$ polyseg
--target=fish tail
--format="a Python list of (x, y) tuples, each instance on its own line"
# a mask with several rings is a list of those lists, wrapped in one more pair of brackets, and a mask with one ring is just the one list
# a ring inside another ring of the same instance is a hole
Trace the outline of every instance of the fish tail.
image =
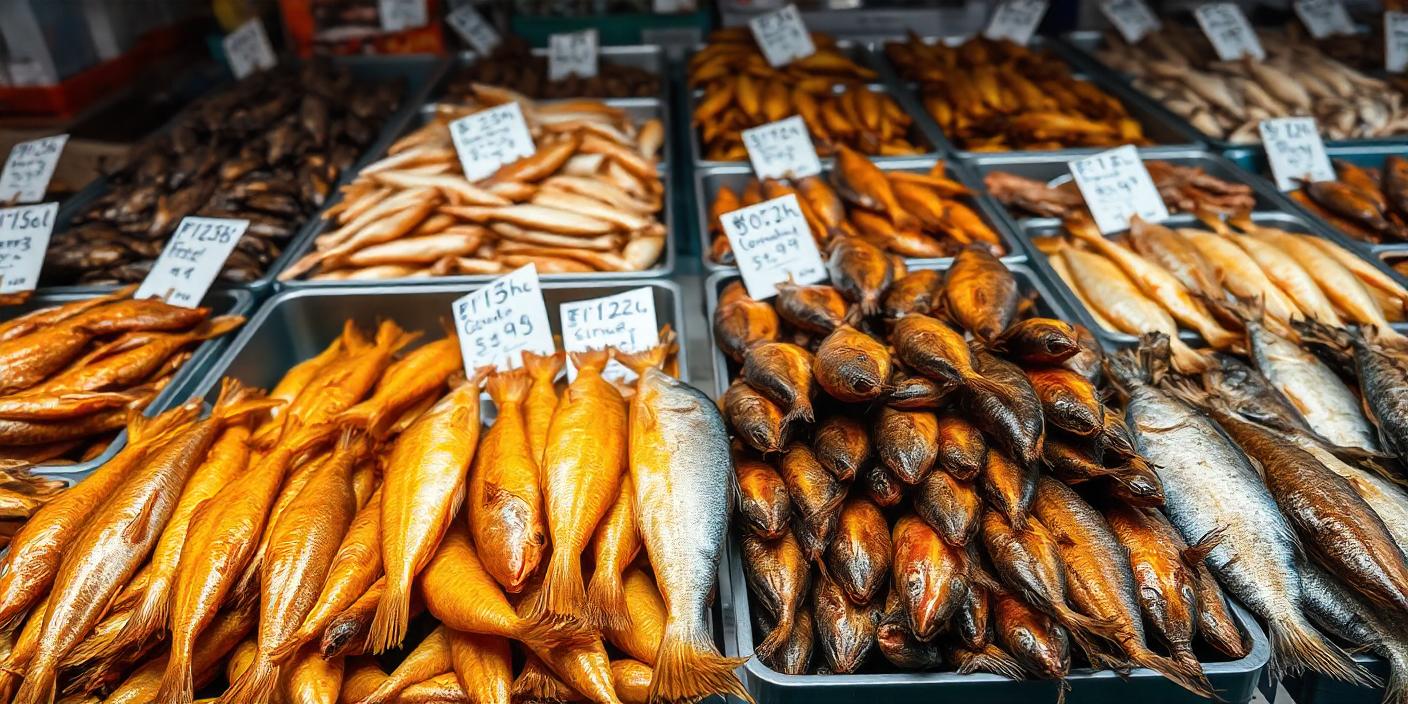
[(586, 595), (579, 556), (571, 551), (554, 549), (550, 558), (548, 568), (541, 587), (534, 596), (527, 611), (528, 618), (536, 621), (577, 619), (586, 607)]
[(766, 661), (772, 659), (778, 649), (786, 645), (792, 634), (794, 623), (790, 619), (786, 621), (779, 620), (762, 641), (754, 649), (754, 654)]
[(808, 424), (814, 422), (814, 410), (809, 401), (804, 399), (798, 401), (791, 410), (790, 410), (783, 416), (782, 425), (785, 428), (793, 427), (793, 423), (799, 420)]
[(192, 667), (189, 660), (189, 647), (177, 647), (185, 644), (173, 642), (173, 647), (155, 699), (155, 704), (190, 704), (194, 698), (194, 687)]
[(660, 344), (639, 352), (626, 352), (615, 348), (611, 350), (616, 360), (638, 374), (643, 374), (648, 368), (663, 369), (669, 354), (670, 346), (666, 344)]
[(1181, 552), (1181, 557), (1186, 565), (1195, 568), (1202, 563), (1207, 557), (1221, 542), (1226, 531), (1226, 527), (1220, 527), (1209, 531), (1193, 544)]
[(1191, 662), (1175, 658), (1163, 657), (1145, 648), (1131, 648), (1130, 657), (1137, 664), (1155, 671), (1191, 692), (1205, 698), (1221, 701), (1196, 659)]
[(33, 666), (26, 672), (20, 687), (13, 700), (13, 704), (52, 704), (57, 694), (57, 677), (52, 664), (44, 664), (38, 667)]
[(969, 656), (955, 670), (961, 674), (971, 674), (981, 672), (995, 674), (1014, 680), (1026, 680), (1026, 673), (1016, 660), (1001, 650), (991, 645), (981, 651), (970, 651)]
[(609, 349), (603, 348), (568, 353), (572, 363), (579, 373), (586, 370), (590, 370), (600, 373), (609, 361), (611, 356)]
[(747, 658), (728, 658), (718, 652), (706, 630), (674, 619), (669, 619), (657, 653), (654, 674), (651, 680), (647, 701), (695, 701), (714, 694), (723, 695), (731, 694), (750, 703), (754, 701), (734, 672)]
[(1390, 673), (1382, 699), (1383, 704), (1408, 704), (1408, 655), (1402, 647), (1391, 647), (1384, 654), (1390, 665)]
[(251, 666), (242, 673), (219, 698), (215, 704), (268, 704), (272, 701), (281, 668), (275, 664), (260, 650)]
[(1378, 679), (1358, 665), (1341, 649), (1328, 641), (1324, 636), (1305, 620), (1303, 615), (1296, 611), (1290, 614), (1268, 622), (1272, 653), (1271, 658), (1271, 668), (1274, 678), (1285, 672), (1298, 672), (1306, 668), (1331, 677), (1360, 686), (1375, 687), (1379, 685)]
[(157, 585), (150, 584), (143, 592), (141, 600), (131, 612), (126, 623), (98, 652), (98, 658), (114, 654), (129, 647), (137, 647), (166, 628), (169, 614), (170, 591), (160, 588), (152, 588)]
[(555, 352), (551, 354), (540, 354), (524, 351), (522, 355), (523, 368), (527, 369), (529, 375), (535, 379), (543, 378), (554, 379), (564, 366), (564, 355), (560, 352)]
[(496, 374), (488, 378), (487, 391), (496, 406), (500, 407), (510, 403), (521, 403), (526, 397), (532, 381), (526, 369), (518, 369)]
[(207, 340), (222, 336), (240, 327), (245, 321), (244, 316), (234, 315), (227, 315), (209, 319), (196, 328), (192, 333), (192, 340)]
[(379, 603), (369, 631), (367, 642), (368, 649), (372, 652), (377, 653), (399, 646), (404, 640), (409, 618), (410, 607), (408, 590), (401, 588), (392, 588), (389, 584)]
[(621, 576), (615, 569), (599, 568), (593, 573), (586, 590), (586, 600), (585, 619), (588, 624), (596, 628), (617, 630), (631, 628), (631, 619)]
[(312, 635), (300, 628), (289, 641), (272, 651), (270, 655), (270, 660), (276, 663), (282, 663), (286, 661), (312, 639)]

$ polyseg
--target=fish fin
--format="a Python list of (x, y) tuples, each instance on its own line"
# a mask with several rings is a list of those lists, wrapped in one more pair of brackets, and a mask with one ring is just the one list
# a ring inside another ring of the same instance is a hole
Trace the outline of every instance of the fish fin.
[(1026, 673), (1015, 659), (995, 646), (991, 645), (981, 651), (968, 651), (971, 656), (956, 668), (960, 674), (970, 674), (982, 672), (1000, 675), (1013, 680), (1026, 680)]
[(143, 590), (141, 601), (134, 607), (122, 629), (109, 639), (108, 645), (97, 652), (97, 657), (104, 657), (129, 648), (135, 648), (145, 643), (149, 639), (165, 630), (168, 620), (171, 593), (169, 589), (153, 589), (149, 583), (148, 589)]
[(281, 668), (275, 664), (260, 650), (251, 666), (244, 671), (217, 700), (215, 704), (269, 704), (273, 700)]
[(794, 407), (783, 416), (782, 425), (785, 428), (791, 427), (794, 421), (800, 420), (808, 424), (814, 423), (814, 411), (809, 401), (799, 401)]
[(754, 649), (754, 655), (766, 661), (771, 660), (778, 650), (786, 645), (791, 636), (795, 623), (791, 621), (778, 621), (765, 637)]
[(208, 319), (191, 332), (192, 340), (207, 340), (222, 336), (240, 327), (246, 320), (243, 316), (235, 315), (227, 315)]
[(528, 618), (535, 621), (577, 619), (587, 604), (582, 572), (580, 556), (554, 549), (541, 587), (533, 597), (526, 612)]
[(597, 568), (593, 573), (586, 590), (586, 607), (584, 618), (589, 625), (601, 629), (623, 630), (631, 627), (632, 621), (621, 575), (613, 570)]
[(530, 656), (519, 674), (512, 683), (511, 695), (513, 701), (552, 702), (560, 702), (571, 698), (576, 694), (551, 672), (543, 662), (535, 656)]
[(562, 369), (565, 362), (565, 355), (561, 352), (555, 352), (551, 354), (539, 354), (525, 350), (522, 354), (522, 361), (524, 368), (528, 370), (529, 375), (535, 379), (542, 378), (555, 379)]
[(495, 374), (488, 379), (487, 386), (487, 391), (496, 406), (501, 407), (507, 403), (520, 403), (525, 399), (532, 381), (527, 369), (519, 369)]
[(152, 530), (156, 528), (152, 523), (152, 516), (156, 501), (154, 497), (150, 497), (142, 506), (138, 513), (123, 531), (123, 537), (131, 545), (137, 545), (145, 541)]
[(640, 352), (631, 353), (614, 348), (611, 351), (615, 359), (636, 373), (643, 375), (646, 370), (653, 368), (659, 370), (663, 369), (669, 353), (669, 346), (663, 344), (652, 347)]
[(379, 603), (367, 637), (367, 647), (371, 652), (380, 653), (399, 646), (404, 640), (410, 614), (410, 595), (406, 589), (393, 589), (388, 584)]
[(584, 371), (590, 370), (599, 374), (610, 360), (611, 355), (609, 349), (594, 349), (578, 352), (572, 352), (568, 355), (579, 374)]
[(1192, 545), (1181, 551), (1180, 556), (1186, 565), (1194, 569), (1205, 560), (1210, 553), (1221, 543), (1226, 531), (1226, 527), (1218, 527), (1207, 532)]
[(1202, 697), (1220, 702), (1225, 701), (1219, 697), (1197, 661), (1190, 662), (1158, 655), (1144, 648), (1140, 648), (1129, 653), (1132, 660), (1137, 664), (1155, 671), (1171, 681)]
[(667, 623), (657, 654), (654, 672), (647, 697), (647, 701), (695, 701), (712, 694), (730, 694), (750, 703), (755, 701), (733, 672), (745, 662), (747, 658), (729, 658), (720, 654), (715, 647), (707, 630), (671, 618)]
[(1284, 673), (1297, 673), (1307, 669), (1346, 682), (1366, 687), (1377, 687), (1380, 683), (1378, 679), (1353, 661), (1347, 654), (1307, 622), (1302, 614), (1293, 608), (1289, 612), (1274, 620), (1267, 621), (1271, 647), (1271, 675), (1278, 678)]

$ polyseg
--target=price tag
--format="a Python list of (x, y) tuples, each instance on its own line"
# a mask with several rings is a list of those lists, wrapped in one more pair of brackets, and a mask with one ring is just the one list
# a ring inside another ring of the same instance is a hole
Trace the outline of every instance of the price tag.
[(16, 202), (21, 203), (35, 202), (43, 199), (69, 135), (62, 134), (16, 144), (11, 150), (0, 176), (0, 203)]
[(536, 149), (518, 102), (511, 102), (475, 113), (450, 123), (451, 136), (466, 178), (471, 181), (478, 181), (493, 174), (504, 165), (535, 153)]
[(989, 40), (999, 40), (1006, 39), (1023, 46), (1027, 45), (1047, 11), (1048, 3), (1044, 0), (1004, 0), (995, 9), (983, 34)]
[(803, 178), (821, 173), (821, 165), (804, 120), (799, 115), (742, 131), (742, 137), (755, 173), (759, 179), (787, 178)]
[(34, 290), (37, 286), (58, 208), (58, 203), (39, 204), (0, 209), (0, 294), (8, 294)]
[(426, 0), (378, 0), (379, 15), (382, 29), (388, 32), (396, 32), (423, 26), (428, 23), (426, 4)]
[(460, 7), (446, 16), (446, 21), (474, 51), (483, 56), (491, 55), (501, 42), (501, 38), (497, 32), (474, 6), (466, 4)]
[(232, 72), (237, 79), (242, 79), (257, 71), (269, 70), (277, 65), (277, 58), (261, 20), (256, 17), (246, 22), (222, 39), (223, 47)]
[(1101, 11), (1128, 43), (1135, 44), (1148, 34), (1161, 28), (1161, 22), (1143, 0), (1103, 0), (1100, 4)]
[(190, 308), (197, 307), (222, 270), (227, 259), (250, 224), (248, 220), (189, 216), (184, 218), (134, 295), (138, 299), (157, 297), (172, 305)]
[(501, 370), (521, 367), (523, 350), (546, 355), (554, 353), (555, 347), (535, 265), (529, 264), (499, 278), (453, 302), (452, 309), (465, 369), (470, 375), (481, 366), (491, 365)]
[(789, 4), (779, 10), (753, 18), (749, 23), (750, 30), (769, 64), (773, 67), (782, 67), (794, 61), (813, 55), (816, 49), (795, 5)]
[(1320, 39), (1336, 35), (1346, 35), (1355, 33), (1355, 28), (1349, 15), (1342, 3), (1338, 0), (1295, 0), (1294, 10), (1313, 38)]
[[(639, 352), (659, 344), (659, 332), (652, 290), (647, 286), (607, 297), (563, 303), (559, 310), (564, 350), (574, 352), (613, 347), (625, 352)], [(629, 382), (637, 378), (635, 373), (613, 359), (602, 373), (605, 377)], [(567, 369), (569, 381), (576, 379), (576, 370), (569, 358)]]
[(1325, 150), (1315, 118), (1310, 117), (1292, 117), (1266, 120), (1259, 123), (1259, 130), (1271, 169), (1279, 189), (1285, 191), (1299, 187), (1302, 181), (1320, 181), (1335, 180), (1337, 176)]
[(1131, 217), (1135, 215), (1152, 222), (1160, 222), (1170, 217), (1165, 205), (1134, 146), (1129, 145), (1069, 162), (1069, 169), (1100, 231), (1105, 234), (1128, 230)]
[(550, 35), (549, 48), (549, 81), (560, 81), (574, 75), (584, 78), (592, 78), (598, 74), (598, 33), (594, 28), (577, 32)]
[(1391, 73), (1401, 73), (1408, 65), (1408, 12), (1389, 11), (1384, 13), (1385, 41), (1385, 69)]
[(1259, 62), (1265, 59), (1265, 53), (1252, 27), (1241, 9), (1234, 3), (1205, 3), (1195, 10), (1196, 19), (1213, 46), (1220, 59), (1224, 61), (1235, 61), (1249, 55)]
[(788, 280), (789, 276), (798, 283), (816, 283), (827, 279), (827, 274), (809, 226), (802, 214), (795, 194), (787, 195), (727, 213), (720, 217), (721, 224), (734, 252), (745, 286), (750, 296), (760, 300), (776, 295), (776, 284)]

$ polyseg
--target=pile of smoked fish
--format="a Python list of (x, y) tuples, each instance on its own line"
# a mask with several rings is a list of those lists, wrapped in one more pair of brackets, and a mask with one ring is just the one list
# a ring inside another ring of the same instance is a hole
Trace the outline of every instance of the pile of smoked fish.
[(1393, 154), (1386, 158), (1381, 168), (1361, 167), (1344, 160), (1334, 160), (1333, 165), (1338, 176), (1338, 180), (1304, 183), (1290, 196), (1345, 235), (1368, 243), (1397, 242), (1408, 240), (1408, 159)]
[(172, 127), (140, 147), (124, 167), (109, 176), (107, 191), (78, 215), (70, 228), (53, 236), (44, 267), (45, 284), (110, 284), (142, 281), (184, 216), (200, 216), (245, 219), (251, 224), (226, 263), (221, 278), (231, 282), (249, 282), (261, 277), (304, 223), (322, 207), (342, 173), (352, 165), (377, 136), (400, 101), (403, 87), (395, 82), (372, 83), (355, 78), (345, 67), (313, 60), (296, 69), (263, 72), (194, 105)]
[(450, 79), (448, 95), (451, 100), (464, 102), (474, 97), (473, 84), (499, 85), (534, 99), (597, 98), (648, 98), (661, 96), (660, 76), (644, 69), (616, 63), (604, 57), (598, 58), (598, 74), (590, 78), (583, 78), (573, 74), (563, 80), (549, 81), (548, 58), (533, 54), (529, 43), (519, 37), (506, 37), (492, 54), (456, 71)]
[(1179, 536), (1161, 510), (1165, 494), (1154, 468), (1141, 456), (1121, 415), (1101, 401), (1101, 351), (1089, 332), (1057, 319), (1030, 316), (1034, 305), (1013, 273), (982, 248), (965, 249), (947, 271), (898, 269), (874, 247), (856, 239), (831, 254), (828, 285), (780, 284), (774, 302), (754, 301), (737, 285), (725, 290), (714, 318), (715, 338), (738, 374), (721, 401), (734, 435), (740, 497), (738, 531), (752, 601), (763, 636), (754, 651), (769, 667), (791, 674), (897, 670), (991, 672), (1014, 678), (1064, 679), (1081, 658), (1097, 669), (1148, 667), (1202, 696), (1214, 695), (1193, 648), (1196, 640), (1229, 658), (1245, 657), (1250, 647), (1202, 559), (1218, 536)]
[[(664, 373), (671, 342), (631, 356), (598, 350), (572, 355), (578, 376), (562, 391), (555, 386), (563, 355), (525, 355), (523, 369), (502, 373), (480, 370), (467, 382), (454, 336), (411, 348), (418, 336), (384, 321), (370, 337), (351, 322), (325, 350), (291, 368), (268, 393), (226, 379), (209, 415), (201, 416), (202, 398), (132, 424), (129, 446), (89, 477), (40, 508), (13, 537), (0, 580), (0, 624), (11, 636), (0, 670), (0, 702), (51, 702), (55, 688), (69, 701), (189, 704), (198, 690), (224, 704), (512, 701), (693, 702), (713, 693), (748, 696), (731, 671), (740, 664), (716, 651), (706, 614), (723, 550), (733, 469), (724, 418), (706, 395)], [(601, 375), (613, 356), (640, 374), (628, 399)], [(495, 407), (494, 422), (481, 429), (481, 381)], [(389, 674), (374, 655), (393, 649), (401, 657)]]
[(174, 307), (156, 299), (136, 300), (129, 298), (135, 287), (128, 287), (110, 294), (34, 310), (0, 323), (0, 439), (0, 465), (32, 465), (88, 460), (102, 453), (115, 436), (163, 390), (200, 343), (228, 333), (243, 324), (242, 316), (210, 316), (211, 309)]
[(8, 546), (10, 539), (30, 516), (68, 486), (64, 480), (32, 474), (24, 464), (10, 461), (0, 463), (0, 548)]
[[(313, 250), (279, 274), (281, 281), (307, 276), (313, 280), (374, 280), (503, 273), (533, 262), (540, 273), (572, 273), (641, 271), (655, 266), (665, 248), (666, 227), (658, 218), (666, 194), (656, 160), (665, 139), (663, 124), (655, 118), (637, 126), (625, 111), (591, 99), (539, 104), (505, 89), (476, 84), (474, 101), (468, 106), (439, 104), (433, 119), (396, 142), (385, 157), (363, 169), (353, 182), (343, 187), (342, 199), (322, 214), (338, 226), (314, 238)], [(519, 102), (537, 147), (535, 154), (513, 161), (479, 182), (466, 179), (452, 139), (449, 123), (473, 113), (513, 101)]]
[(829, 156), (843, 146), (874, 156), (899, 156), (923, 153), (925, 149), (910, 140), (912, 119), (891, 95), (867, 86), (878, 78), (875, 72), (854, 62), (829, 36), (812, 34), (817, 52), (779, 68), (770, 67), (746, 27), (714, 31), (707, 46), (689, 59), (688, 88), (702, 92), (697, 98), (691, 122), (698, 131), (703, 159), (710, 161), (747, 161), (741, 131), (798, 114), (807, 125), (818, 155)]
[(1215, 215), (1204, 215), (1205, 229), (1194, 227), (1172, 228), (1135, 218), (1128, 233), (1110, 239), (1102, 236), (1088, 217), (1067, 219), (1063, 236), (1033, 241), (1075, 296), (1104, 330), (1136, 336), (1156, 332), (1170, 336), (1174, 365), (1183, 372), (1200, 369), (1204, 362), (1178, 335), (1180, 330), (1192, 331), (1213, 348), (1226, 351), (1244, 350), (1242, 330), (1255, 318), (1284, 333), (1296, 319), (1308, 319), (1336, 327), (1353, 324), (1375, 327), (1385, 339), (1402, 339), (1389, 323), (1404, 320), (1408, 305), (1408, 292), (1388, 275), (1337, 244), (1314, 235), (1289, 232), (1240, 216), (1225, 221)]
[(791, 180), (751, 180), (738, 192), (724, 185), (718, 190), (711, 205), (708, 224), (711, 241), (709, 260), (722, 265), (734, 265), (735, 257), (721, 223), (731, 211), (794, 193), (820, 251), (825, 252), (838, 242), (862, 237), (888, 252), (910, 258), (938, 258), (951, 256), (967, 245), (978, 242), (1000, 257), (1006, 251), (997, 233), (971, 204), (973, 193), (967, 187), (949, 178), (941, 161), (927, 172), (883, 171), (859, 153), (842, 146), (828, 175)]
[[(1143, 163), (1170, 213), (1202, 211), (1230, 215), (1251, 211), (1258, 204), (1251, 186), (1214, 177), (1198, 166), (1186, 166), (1165, 161), (1149, 160)], [(1070, 178), (1054, 187), (1044, 182), (1003, 171), (991, 171), (984, 176), (986, 189), (999, 201), (1015, 212), (1034, 216), (1063, 219), (1088, 212), (1078, 186)]]
[(1162, 31), (1150, 33), (1138, 45), (1130, 45), (1111, 32), (1097, 56), (1115, 70), (1132, 77), (1134, 85), (1210, 137), (1236, 143), (1259, 143), (1258, 124), (1264, 119), (1305, 115), (1315, 117), (1325, 138), (1337, 140), (1393, 136), (1408, 131), (1408, 121), (1403, 92), (1383, 80), (1334, 60), (1309, 41), (1299, 41), (1282, 33), (1258, 32), (1267, 59), (1221, 62), (1204, 34), (1195, 27), (1169, 24)]
[(1043, 50), (1034, 50), (1011, 42), (974, 37), (957, 46), (927, 42), (913, 35), (907, 41), (886, 43), (885, 53), (903, 78), (919, 83), (922, 105), (956, 147), (972, 151), (1041, 150), (1149, 143), (1139, 122), (1130, 116), (1122, 103), (1087, 80), (1073, 77), (1066, 62)]

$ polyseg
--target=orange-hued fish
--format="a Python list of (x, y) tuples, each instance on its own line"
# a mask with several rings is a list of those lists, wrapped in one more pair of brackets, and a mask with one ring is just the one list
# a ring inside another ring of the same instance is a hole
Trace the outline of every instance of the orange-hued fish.
[(316, 648), (310, 646), (302, 648), (288, 664), (284, 685), (287, 704), (336, 704), (342, 688), (345, 662), (343, 657), (323, 658)]
[[(282, 433), (287, 435), (290, 430), (322, 423), (335, 417), (361, 400), (377, 381), (390, 364), (395, 353), (415, 341), (420, 335), (404, 331), (391, 321), (384, 321), (378, 329), (375, 340), (371, 345), (355, 349), (319, 372), (314, 382), (304, 387), (295, 400), (289, 404), (283, 418)], [(270, 438), (261, 438), (257, 433), (256, 445), (267, 447), (259, 442)]]
[(524, 351), (523, 356), (523, 364), (532, 380), (525, 406), (525, 422), (533, 459), (541, 465), (546, 447), (549, 428), (559, 400), (554, 382), (565, 364), (565, 357), (560, 351), (549, 355), (541, 355)]
[(623, 581), (623, 572), (635, 559), (641, 548), (639, 525), (636, 518), (634, 485), (629, 475), (622, 477), (617, 499), (597, 527), (591, 543), (594, 570), (587, 587), (587, 622), (599, 628), (616, 627), (629, 627), (633, 620), (633, 611), (628, 602)]
[(381, 491), (379, 487), (353, 519), (328, 571), (323, 590), (294, 638), (294, 642), (307, 643), (318, 639), (332, 619), (351, 606), (382, 575), (381, 534)]
[(896, 228), (902, 230), (917, 229), (919, 225), (914, 216), (900, 206), (889, 181), (881, 170), (864, 155), (842, 144), (837, 150), (835, 178), (842, 196), (869, 210), (886, 213)]
[(376, 702), (390, 701), (409, 686), (427, 680), (450, 670), (453, 666), (448, 631), (444, 626), (440, 626), (427, 635), (405, 658), (386, 679), (381, 682), (375, 690), (360, 699), (360, 704), (372, 704)]
[(230, 704), (245, 704), (271, 701), (282, 667), (300, 646), (293, 637), (316, 600), (339, 545), (356, 511), (356, 501), (352, 483), (352, 472), (366, 448), (365, 442), (345, 431), (333, 455), (314, 470), (303, 488), (271, 526), (268, 552), (261, 566), (259, 649), (254, 663), (241, 678), (233, 682), (220, 701)]
[(436, 552), (420, 576), (420, 588), (427, 610), (448, 628), (469, 633), (498, 636), (524, 642), (543, 641), (548, 630), (520, 617), (477, 556), (466, 529), (458, 521), (448, 528)]
[(144, 336), (143, 344), (132, 349), (108, 356), (68, 370), (28, 390), (27, 393), (58, 394), (123, 388), (144, 381), (160, 368), (165, 361), (185, 347), (226, 334), (243, 324), (244, 318), (237, 316), (223, 316), (208, 320), (190, 331), (170, 333), (159, 332)]
[[(336, 339), (317, 355), (295, 365), (286, 373), (269, 393), (268, 397), (289, 404), (295, 400), (305, 387), (314, 382), (322, 370), (346, 352), (346, 340), (360, 338), (360, 332), (352, 320), (345, 323), (343, 334)], [(274, 417), (279, 416), (285, 409), (281, 408), (273, 410)]]
[[(254, 608), (230, 609), (222, 613), (211, 626), (195, 650), (193, 662), (194, 677), (198, 687), (202, 687), (214, 680), (221, 672), (221, 666), (234, 649), (256, 624), (257, 612)], [(124, 679), (103, 701), (121, 704), (149, 704), (155, 700), (169, 655), (163, 654), (148, 660)]]
[(501, 637), (466, 633), (450, 630), (448, 634), (453, 671), (471, 701), (477, 704), (510, 704), (513, 677), (512, 666), (512, 654), (508, 640)]
[(371, 397), (346, 410), (338, 419), (364, 427), (373, 438), (385, 438), (390, 427), (405, 411), (441, 388), (455, 371), (462, 369), (463, 364), (457, 337), (447, 337), (424, 345), (387, 367)]
[(29, 661), (37, 649), (39, 636), (46, 618), (50, 595), (46, 593), (33, 609), (16, 634), (12, 634), (13, 638), (9, 651), (0, 661), (0, 701), (9, 701)]
[(550, 427), (542, 469), (549, 527), (553, 549), (542, 589), (529, 605), (529, 615), (535, 618), (544, 614), (563, 619), (581, 619), (585, 613), (586, 597), (580, 557), (595, 528), (617, 496), (626, 465), (627, 405), (620, 392), (600, 375), (611, 355), (604, 349), (572, 354), (572, 361), (579, 373), (561, 397)]
[(130, 296), (138, 286), (133, 284), (101, 296), (81, 299), (57, 306), (36, 310), (0, 323), (0, 341), (4, 341), (28, 334), (43, 327), (58, 323), (90, 310)]
[(631, 659), (620, 659), (611, 662), (612, 681), (616, 692), (623, 704), (646, 704), (649, 700), (649, 684), (654, 675), (653, 668), (639, 661)]
[(374, 653), (395, 646), (403, 640), (409, 617), (409, 600), (413, 580), (434, 554), (435, 548), (463, 502), (468, 469), (474, 457), (480, 429), (479, 381), (484, 372), (452, 391), (398, 437), (386, 462), (382, 501), (382, 553), (386, 576), (386, 589), (368, 640)]
[(604, 628), (605, 638), (615, 647), (630, 656), (649, 664), (655, 663), (660, 644), (663, 638), (667, 616), (666, 607), (654, 580), (647, 570), (637, 567), (630, 567), (623, 576), (625, 599), (631, 614), (631, 624)]
[(488, 392), (497, 408), (497, 416), (492, 426), (485, 432), (469, 475), (467, 514), (471, 533), (483, 564), (509, 594), (519, 593), (536, 570), (547, 547), (547, 534), (537, 460), (532, 456), (526, 429), (524, 407), (532, 381), (524, 369), (493, 375), (487, 383)]
[(59, 662), (96, 625), (110, 599), (134, 575), (155, 544), (176, 507), (182, 487), (210, 449), (224, 426), (269, 406), (262, 400), (249, 400), (247, 391), (233, 383), (225, 385), (210, 418), (193, 424), (155, 447), (149, 457), (115, 489), (96, 512), (86, 517), (87, 525), (69, 548), (54, 581), (53, 595), (40, 636), (40, 643), (15, 699), (30, 703), (51, 699)]

